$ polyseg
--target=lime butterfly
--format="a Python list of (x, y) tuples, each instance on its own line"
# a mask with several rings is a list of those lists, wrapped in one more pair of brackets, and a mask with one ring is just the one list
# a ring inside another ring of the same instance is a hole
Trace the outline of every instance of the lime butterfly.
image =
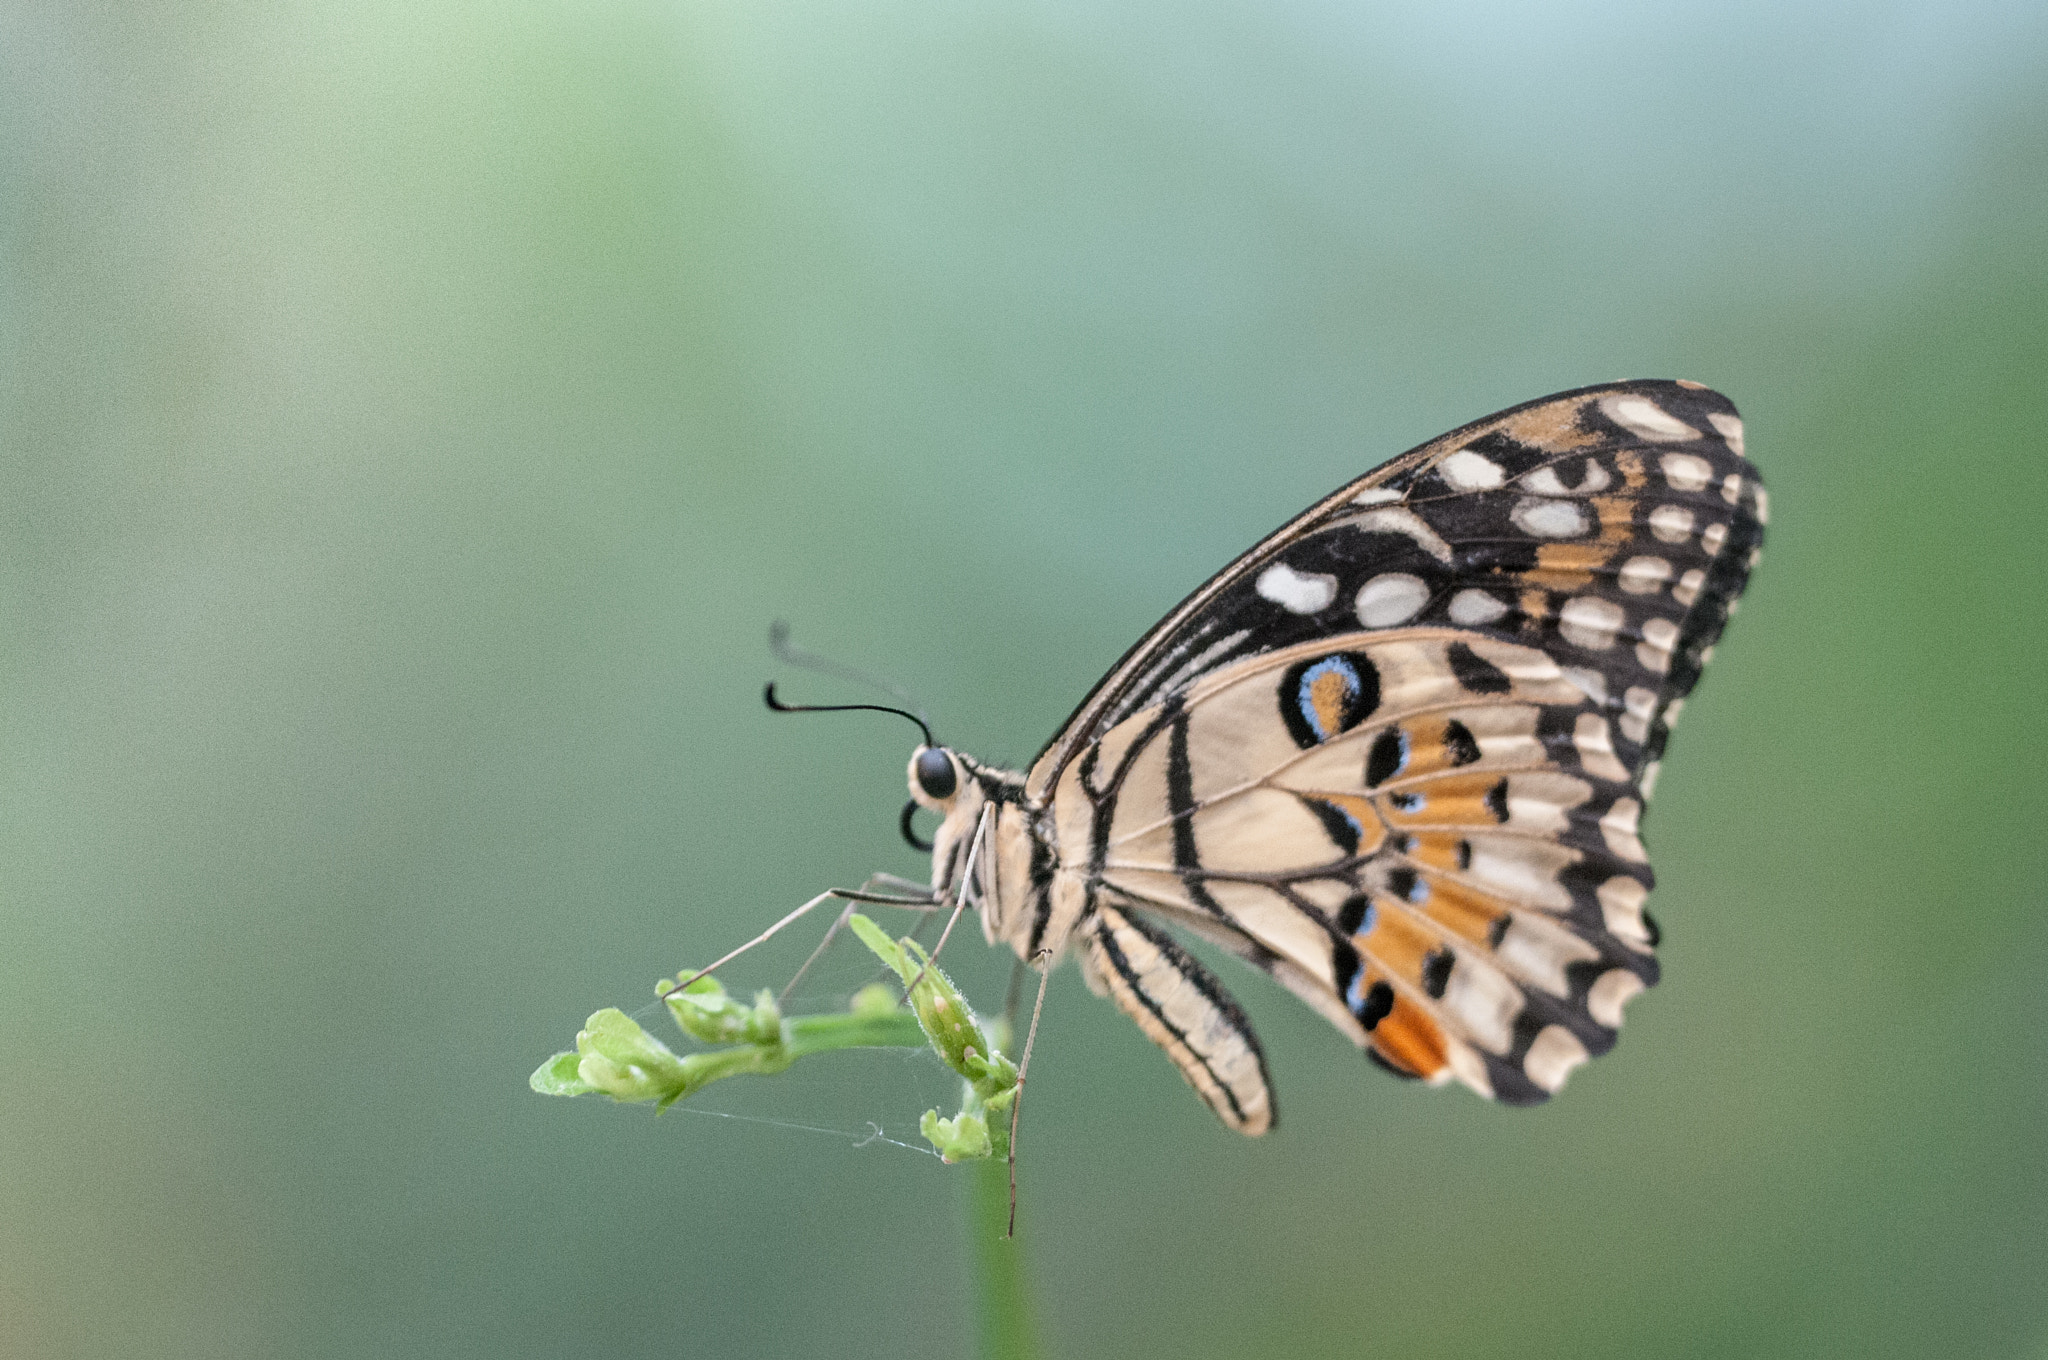
[(1731, 402), (1696, 382), (1634, 381), (1568, 391), (1488, 416), (1394, 459), (1330, 495), (1237, 558), (1152, 628), (1098, 684), (1026, 771), (998, 769), (926, 738), (909, 761), (910, 806), (942, 817), (932, 840), (931, 902), (977, 912), (986, 938), (1045, 971), (1071, 952), (1090, 986), (1130, 1016), (1228, 1126), (1254, 1136), (1272, 1127), (1276, 1111), (1260, 1046), (1240, 1006), (1164, 926), (1211, 941), (1270, 974), (1391, 1072), (1521, 1105), (1548, 1099), (1577, 1065), (1613, 1046), (1626, 1001), (1658, 979), (1658, 927), (1643, 907), (1654, 881), (1638, 828), (1674, 721), (1708, 661), (1758, 556), (1768, 503)]

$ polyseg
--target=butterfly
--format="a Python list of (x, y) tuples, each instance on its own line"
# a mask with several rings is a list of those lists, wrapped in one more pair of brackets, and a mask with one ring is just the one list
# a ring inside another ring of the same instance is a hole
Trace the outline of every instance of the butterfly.
[(1522, 1106), (1547, 1100), (1576, 1066), (1614, 1046), (1626, 1001), (1658, 980), (1658, 927), (1644, 907), (1654, 881), (1639, 829), (1673, 723), (1707, 663), (1759, 555), (1768, 502), (1731, 402), (1696, 382), (1634, 381), (1567, 391), (1487, 416), (1395, 458), (1329, 495), (1237, 558), (1161, 620), (1101, 679), (1026, 770), (1002, 769), (928, 739), (912, 753), (904, 830), (919, 807), (941, 817), (931, 843), (933, 900), (976, 908), (985, 937), (1045, 971), (1071, 953), (1088, 984), (1137, 1023), (1227, 1126), (1252, 1136), (1272, 1128), (1276, 1110), (1262, 1049), (1241, 1007), (1166, 926), (1214, 943), (1268, 973), (1392, 1073)]

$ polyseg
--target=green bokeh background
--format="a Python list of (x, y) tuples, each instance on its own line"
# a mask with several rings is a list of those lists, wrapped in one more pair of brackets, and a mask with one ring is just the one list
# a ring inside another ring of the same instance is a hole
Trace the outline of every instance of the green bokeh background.
[[(1023, 761), (1134, 636), (1212, 569), (1328, 488), (1453, 425), (1540, 393), (1615, 377), (1690, 376), (1736, 398), (1777, 510), (1766, 562), (1678, 736), (1652, 819), (1666, 983), (1634, 1006), (1623, 1044), (1535, 1112), (1396, 1085), (1264, 979), (1230, 970), (1272, 1054), (1284, 1125), (1259, 1143), (1223, 1132), (1132, 1027), (1064, 971), (1051, 987), (1025, 1128), (1024, 1240), (1049, 1353), (1076, 1357), (2048, 1355), (2048, 870), (2042, 788), (2048, 589), (2048, 14), (2035, 5), (1222, 4), (408, 3), (23, 6), (0, 27), (0, 1038), (0, 1355), (34, 1357), (951, 1356), (971, 1334), (958, 1172), (860, 1133), (905, 1137), (947, 1089), (929, 1061), (874, 1054), (722, 1093), (717, 1108), (836, 1132), (536, 1098), (524, 1078), (600, 1004), (642, 1005), (656, 976), (721, 950), (822, 886), (920, 866), (894, 835), (908, 731), (885, 718), (775, 719), (759, 708), (767, 626), (910, 683), (962, 748)], [(991, 1006), (1007, 972), (970, 932), (947, 955)], [(815, 999), (859, 981), (859, 958), (835, 954)], [(802, 948), (732, 975), (778, 982)], [(805, 697), (860, 697), (802, 676)]]

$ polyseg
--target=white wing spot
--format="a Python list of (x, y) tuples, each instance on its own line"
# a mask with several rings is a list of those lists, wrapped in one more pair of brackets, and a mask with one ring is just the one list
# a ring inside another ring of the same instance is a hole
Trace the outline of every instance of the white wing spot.
[(1592, 596), (1577, 596), (1566, 602), (1559, 614), (1558, 629), (1563, 638), (1587, 650), (1602, 651), (1610, 647), (1625, 618), (1622, 608), (1611, 601)]
[(1611, 481), (1609, 473), (1597, 460), (1585, 459), (1583, 472), (1578, 486), (1567, 486), (1562, 480), (1556, 466), (1545, 466), (1521, 480), (1525, 489), (1539, 494), (1553, 496), (1589, 496), (1607, 488)]
[(1256, 591), (1262, 597), (1295, 614), (1312, 615), (1326, 608), (1335, 600), (1338, 584), (1335, 576), (1318, 573), (1302, 573), (1281, 562), (1276, 562), (1261, 573), (1256, 583)]
[(1383, 508), (1366, 512), (1352, 521), (1361, 531), (1392, 533), (1408, 537), (1432, 556), (1447, 565), (1453, 561), (1453, 552), (1449, 544), (1415, 513), (1404, 508)]
[(1524, 1057), (1523, 1067), (1530, 1080), (1546, 1091), (1554, 1093), (1561, 1089), (1573, 1068), (1588, 1060), (1590, 1055), (1582, 1042), (1562, 1025), (1553, 1024), (1545, 1027), (1539, 1032)]
[(1767, 490), (1759, 483), (1754, 489), (1755, 512), (1759, 523), (1767, 525), (1769, 520), (1768, 497)]
[(1495, 951), (1495, 956), (1501, 964), (1541, 989), (1558, 996), (1570, 996), (1571, 985), (1567, 969), (1571, 964), (1599, 958), (1599, 951), (1596, 947), (1547, 917), (1517, 912)]
[(1464, 872), (1476, 883), (1549, 912), (1570, 909), (1570, 893), (1558, 882), (1557, 871), (1580, 856), (1577, 851), (1560, 852), (1558, 847), (1526, 838), (1494, 839), (1472, 837), (1472, 859)]
[(1600, 671), (1589, 668), (1568, 667), (1562, 669), (1562, 676), (1603, 708), (1607, 704), (1608, 696), (1605, 676)]
[(1711, 413), (1708, 418), (1714, 428), (1738, 456), (1746, 456), (1744, 444), (1744, 425), (1739, 417), (1723, 413)]
[(1712, 478), (1713, 466), (1705, 459), (1691, 454), (1669, 453), (1661, 458), (1659, 464), (1670, 486), (1679, 492), (1696, 492), (1704, 489)]
[(1742, 479), (1739, 473), (1730, 473), (1723, 479), (1720, 489), (1721, 498), (1728, 504), (1733, 505), (1739, 501), (1742, 487)]
[(1691, 534), (1694, 518), (1692, 510), (1683, 506), (1671, 505), (1661, 505), (1654, 509), (1648, 517), (1648, 524), (1654, 536), (1663, 542), (1676, 543), (1685, 541)]
[(1584, 712), (1576, 719), (1573, 738), (1583, 769), (1598, 778), (1624, 782), (1629, 774), (1615, 754), (1607, 719), (1598, 713)]
[(1444, 480), (1456, 492), (1469, 492), (1499, 488), (1505, 481), (1505, 471), (1500, 465), (1470, 449), (1461, 449), (1446, 457), (1436, 468)]
[(1382, 574), (1369, 579), (1356, 594), (1356, 611), (1361, 624), (1369, 628), (1383, 628), (1403, 622), (1419, 611), (1428, 600), (1431, 590), (1422, 579), (1411, 574), (1395, 572)]
[(1539, 538), (1567, 538), (1584, 534), (1589, 524), (1583, 507), (1570, 501), (1527, 497), (1517, 503), (1510, 515), (1512, 523), (1524, 532)]
[(1679, 634), (1678, 625), (1667, 619), (1658, 617), (1646, 620), (1642, 627), (1643, 641), (1636, 646), (1636, 658), (1643, 668), (1657, 674), (1663, 674), (1668, 671), (1674, 646)]
[(1387, 487), (1373, 487), (1360, 492), (1351, 498), (1351, 503), (1358, 505), (1378, 505), (1402, 500), (1402, 493)]
[(1672, 590), (1673, 597), (1680, 604), (1689, 607), (1694, 603), (1705, 581), (1705, 570), (1697, 568), (1686, 570)]
[(1660, 776), (1662, 763), (1661, 759), (1648, 762), (1639, 780), (1639, 786), (1645, 801), (1652, 797), (1655, 786)]
[(1625, 968), (1615, 968), (1602, 974), (1589, 990), (1587, 998), (1588, 1012), (1595, 1021), (1610, 1029), (1618, 1029), (1622, 1023), (1625, 1003), (1644, 989), (1644, 983), (1636, 974)]
[(1639, 863), (1647, 861), (1647, 854), (1637, 833), (1641, 804), (1634, 798), (1622, 798), (1616, 800), (1609, 811), (1601, 819), (1599, 824), (1603, 839), (1611, 852), (1622, 858)]
[(1530, 772), (1509, 776), (1506, 798), (1509, 814), (1506, 824), (1513, 830), (1551, 835), (1562, 833), (1569, 824), (1570, 810), (1590, 798), (1593, 790), (1583, 781), (1564, 774)]
[(1729, 532), (1726, 524), (1711, 524), (1701, 533), (1701, 545), (1709, 555), (1717, 555)]
[(1649, 891), (1640, 881), (1626, 875), (1618, 875), (1605, 881), (1596, 891), (1605, 927), (1609, 933), (1638, 948), (1647, 949), (1649, 945), (1649, 930), (1642, 916), (1642, 908)]
[(1656, 691), (1640, 686), (1631, 686), (1623, 695), (1624, 716), (1618, 720), (1618, 726), (1624, 736), (1633, 743), (1640, 744), (1646, 739), (1649, 720), (1657, 699)]
[(1646, 397), (1626, 395), (1614, 395), (1603, 399), (1601, 405), (1604, 412), (1617, 424), (1642, 438), (1655, 442), (1693, 441), (1700, 437), (1698, 431), (1678, 420)]
[(1508, 613), (1508, 606), (1485, 591), (1475, 588), (1466, 588), (1458, 592), (1449, 603), (1448, 614), (1453, 622), (1463, 626), (1479, 626), (1493, 623)]
[(1623, 591), (1633, 594), (1652, 594), (1658, 592), (1671, 574), (1671, 564), (1661, 557), (1638, 556), (1630, 559), (1620, 568), (1619, 585)]
[(1512, 1021), (1523, 1005), (1523, 994), (1504, 976), (1491, 968), (1483, 970), (1463, 965), (1463, 961), (1451, 974), (1443, 1001), (1444, 1008), (1457, 1019), (1476, 1043), (1494, 1054), (1504, 1054), (1512, 1045)]
[(1681, 697), (1673, 699), (1667, 703), (1661, 715), (1662, 720), (1667, 729), (1674, 727), (1686, 702), (1685, 698)]

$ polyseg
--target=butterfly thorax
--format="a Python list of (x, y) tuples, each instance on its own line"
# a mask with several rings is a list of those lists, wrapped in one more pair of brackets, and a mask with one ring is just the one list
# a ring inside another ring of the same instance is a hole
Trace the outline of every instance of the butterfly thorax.
[[(985, 764), (949, 748), (921, 748), (911, 761), (908, 784), (915, 802), (943, 818), (933, 837), (931, 886), (945, 904), (964, 899), (978, 911), (986, 940), (1008, 945), (1027, 961), (1048, 948), (1056, 958), (1066, 941), (1048, 937), (1050, 888), (1059, 853), (1052, 819), (1026, 803), (1023, 773)], [(950, 791), (934, 757), (944, 757), (951, 769)], [(985, 818), (987, 823), (978, 849), (974, 839)]]

